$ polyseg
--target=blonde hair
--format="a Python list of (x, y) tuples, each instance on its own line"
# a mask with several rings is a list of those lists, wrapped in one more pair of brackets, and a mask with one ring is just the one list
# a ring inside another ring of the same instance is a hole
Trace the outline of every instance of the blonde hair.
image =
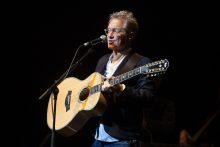
[(118, 19), (122, 19), (126, 20), (126, 29), (129, 31), (131, 31), (135, 33), (135, 35), (138, 31), (139, 27), (137, 20), (134, 16), (132, 12), (131, 11), (124, 10), (117, 12), (112, 12), (114, 13), (110, 14), (109, 21), (110, 23), (111, 19), (116, 19), (114, 18)]

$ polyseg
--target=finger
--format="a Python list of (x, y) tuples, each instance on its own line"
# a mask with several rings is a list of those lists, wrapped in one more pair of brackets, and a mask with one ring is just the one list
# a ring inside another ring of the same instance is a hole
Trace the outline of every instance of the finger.
[(108, 79), (111, 80), (115, 77), (113, 76), (112, 76)]

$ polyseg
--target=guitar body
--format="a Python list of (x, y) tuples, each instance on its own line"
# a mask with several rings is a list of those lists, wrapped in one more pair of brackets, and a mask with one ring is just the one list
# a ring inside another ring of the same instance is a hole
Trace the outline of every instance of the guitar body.
[[(107, 105), (106, 101), (104, 97), (101, 93), (100, 91), (90, 95), (89, 93), (90, 87), (92, 87), (96, 85), (101, 84), (103, 80), (102, 75), (96, 72), (92, 74), (84, 80), (80, 80), (73, 77), (70, 77), (65, 79), (57, 86), (59, 90), (59, 92), (57, 96), (56, 113), (55, 130), (59, 133), (64, 136), (69, 136), (74, 134), (82, 128), (85, 124), (91, 117), (100, 116), (103, 114)], [(50, 129), (54, 128), (53, 127), (53, 116), (54, 96), (52, 92), (48, 103), (47, 114), (47, 123)]]

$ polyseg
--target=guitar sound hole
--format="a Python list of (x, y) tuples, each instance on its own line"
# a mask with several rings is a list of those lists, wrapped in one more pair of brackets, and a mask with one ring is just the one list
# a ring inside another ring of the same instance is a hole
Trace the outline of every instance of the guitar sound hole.
[(79, 98), (82, 102), (83, 101), (88, 97), (90, 92), (89, 88), (84, 88), (81, 92), (79, 96)]

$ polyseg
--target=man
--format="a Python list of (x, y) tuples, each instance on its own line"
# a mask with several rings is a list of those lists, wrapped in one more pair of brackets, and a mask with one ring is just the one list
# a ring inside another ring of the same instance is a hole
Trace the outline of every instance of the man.
[(93, 147), (114, 146), (126, 147), (130, 147), (138, 144), (138, 140), (141, 138), (141, 134), (143, 114), (143, 108), (151, 105), (154, 101), (154, 84), (153, 80), (149, 78), (145, 75), (138, 75), (131, 78), (127, 80), (122, 83), (112, 86), (109, 82), (109, 80), (116, 76), (135, 68), (150, 63), (150, 59), (146, 57), (140, 55), (136, 53), (132, 47), (132, 43), (136, 36), (138, 31), (138, 25), (137, 21), (132, 12), (128, 11), (119, 11), (111, 14), (109, 19), (108, 26), (105, 30), (107, 36), (108, 48), (112, 50), (111, 54), (104, 55), (98, 62), (96, 68), (96, 72), (98, 72), (104, 76), (105, 80), (102, 87), (103, 93), (106, 99), (108, 104), (108, 108), (100, 119), (100, 122), (97, 127), (94, 138), (95, 139), (92, 145)]

